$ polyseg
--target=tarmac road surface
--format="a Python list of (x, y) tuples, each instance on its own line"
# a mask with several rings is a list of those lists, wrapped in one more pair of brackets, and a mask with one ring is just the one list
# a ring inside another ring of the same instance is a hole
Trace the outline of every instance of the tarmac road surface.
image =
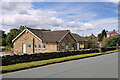
[(77, 60), (70, 61), (66, 62), (53, 64), (42, 67), (40, 67), (29, 69), (18, 71), (17, 72), (13, 72), (5, 74), (2, 75), (3, 78), (118, 78), (118, 53), (114, 53), (112, 54), (108, 54), (94, 57), (88, 58)]

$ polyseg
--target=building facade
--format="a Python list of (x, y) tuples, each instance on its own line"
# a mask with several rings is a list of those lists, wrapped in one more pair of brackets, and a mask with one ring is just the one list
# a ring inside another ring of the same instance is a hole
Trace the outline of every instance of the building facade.
[[(73, 50), (77, 50), (78, 42), (78, 41), (72, 34), (69, 30), (52, 31), (42, 31), (39, 29), (35, 29), (28, 28), (24, 29), (16, 38), (14, 38), (12, 42), (13, 42), (14, 46), (14, 53), (17, 54), (28, 53), (26, 54), (37, 53), (53, 52), (62, 51)], [(84, 41), (80, 41), (83, 42), (84, 44)], [(79, 46), (82, 47), (84, 46)]]
[(119, 36), (119, 34), (114, 30), (112, 31), (106, 31), (107, 35), (107, 37), (115, 36)]

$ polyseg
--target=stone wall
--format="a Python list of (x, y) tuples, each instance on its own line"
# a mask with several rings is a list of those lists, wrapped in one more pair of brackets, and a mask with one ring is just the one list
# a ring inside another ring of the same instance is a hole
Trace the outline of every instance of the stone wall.
[[(59, 44), (58, 42), (58, 49), (59, 51), (66, 51), (66, 49), (67, 51), (66, 46), (68, 46), (69, 42), (71, 45), (71, 50), (74, 43), (74, 50), (78, 49), (77, 48), (77, 44), (75, 40), (71, 35), (69, 32), (68, 35), (65, 36)], [(63, 50), (62, 49), (62, 43), (65, 43), (65, 49)], [(68, 50), (70, 50), (69, 48)]]
[[(22, 48), (22, 44), (25, 43), (26, 45), (26, 53), (31, 54), (29, 53), (33, 53), (33, 39), (34, 37), (34, 42), (37, 46), (37, 48), (34, 48), (34, 53), (37, 53), (44, 52), (42, 53), (47, 52), (56, 52), (57, 50), (57, 43), (45, 43), (46, 47), (47, 48), (43, 49), (43, 43), (29, 32), (24, 32), (20, 37), (19, 35), (19, 39), (18, 37), (14, 42), (14, 53), (19, 54), (23, 53)], [(31, 44), (31, 48), (28, 48), (28, 44)], [(41, 46), (41, 48), (38, 48), (38, 44), (42, 45)]]

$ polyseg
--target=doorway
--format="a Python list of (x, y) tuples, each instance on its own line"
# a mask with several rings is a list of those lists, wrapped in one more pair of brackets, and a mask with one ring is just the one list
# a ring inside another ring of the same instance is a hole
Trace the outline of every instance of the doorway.
[(25, 53), (26, 53), (26, 44), (24, 42), (22, 45), (22, 52)]

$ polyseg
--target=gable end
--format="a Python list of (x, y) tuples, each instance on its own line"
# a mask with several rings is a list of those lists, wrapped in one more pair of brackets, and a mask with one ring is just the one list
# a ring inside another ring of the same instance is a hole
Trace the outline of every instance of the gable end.
[(43, 41), (32, 32), (28, 29), (24, 29), (20, 34), (15, 37), (12, 41), (13, 42), (18, 38), (26, 31), (30, 32), (30, 33), (42, 42)]
[(70, 31), (69, 31), (58, 41), (60, 42), (64, 39), (65, 35), (66, 37), (69, 32), (70, 34), (74, 39), (77, 43), (78, 42), (74, 36), (72, 35)]

